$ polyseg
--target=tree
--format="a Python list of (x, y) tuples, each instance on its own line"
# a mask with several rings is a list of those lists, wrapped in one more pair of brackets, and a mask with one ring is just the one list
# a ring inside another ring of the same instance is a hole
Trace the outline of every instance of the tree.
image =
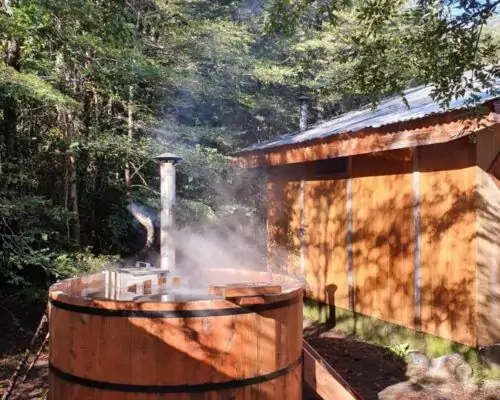
[(0, 13), (0, 165), (0, 274), (8, 284), (26, 287), (41, 281), (39, 274), (49, 278), (81, 273), (102, 262), (101, 256), (129, 256), (136, 248), (126, 239), (139, 228), (126, 207), (134, 201), (158, 210), (158, 169), (152, 157), (164, 151), (179, 153), (185, 160), (178, 168), (179, 223), (183, 225), (217, 225), (242, 215), (256, 221), (262, 218), (259, 195), (262, 179), (245, 176), (234, 177), (228, 156), (234, 149), (296, 129), (298, 124), (297, 99), (301, 94), (313, 94), (311, 121), (336, 115), (370, 101), (375, 104), (383, 95), (401, 92), (411, 84), (436, 83), (436, 98), (445, 102), (449, 94), (457, 95), (469, 83), (461, 81), (463, 70), (472, 68), (479, 79), (486, 64), (494, 75), (499, 55), (499, 38), (489, 15), (497, 3), (464, 3), (458, 12), (447, 12), (447, 3), (406, 3), (393, 0), (322, 1), (302, 0), (194, 0), (188, 1), (172, 0), (12, 0), (2, 2)]
[[(435, 99), (445, 105), (454, 97), (463, 97), (476, 81), (483, 87), (492, 88), (492, 79), (500, 76), (498, 53), (498, 44), (485, 29), (499, 5), (500, 1), (419, 0), (415, 2), (396, 0), (360, 0), (352, 2), (346, 1), (306, 0), (274, 0), (268, 10), (268, 30), (276, 34), (289, 36), (301, 31), (311, 34), (318, 40), (334, 42), (338, 38), (344, 43), (343, 63), (350, 71), (346, 78), (353, 91), (367, 94), (374, 105), (387, 94), (400, 93), (409, 86), (417, 84), (433, 84), (435, 88), (432, 93)], [(314, 53), (307, 60), (308, 64), (322, 53)], [(305, 70), (314, 74), (314, 69), (309, 69), (306, 62)], [(467, 71), (471, 73), (468, 77), (463, 77)]]
[[(17, 0), (8, 3), (8, 10), (0, 13), (0, 48), (5, 56), (0, 63), (0, 124), (8, 126), (0, 143), (0, 274), (8, 284), (18, 289), (58, 277), (85, 272), (100, 261), (99, 255), (127, 255), (133, 251), (126, 241), (134, 223), (126, 207), (130, 201), (139, 201), (157, 208), (158, 171), (151, 157), (163, 150), (181, 151), (188, 160), (179, 170), (180, 190), (188, 222), (205, 220), (211, 215), (219, 216), (234, 208), (229, 198), (220, 198), (211, 180), (216, 180), (222, 187), (230, 184), (227, 153), (238, 144), (276, 133), (288, 111), (285, 106), (269, 111), (269, 104), (287, 105), (288, 99), (272, 90), (262, 90), (252, 74), (258, 49), (254, 47), (260, 34), (252, 16), (238, 11), (243, 1), (183, 2), (176, 0), (119, 1), (73, 0), (42, 2), (35, 0)], [(11, 43), (19, 43), (13, 62)], [(204, 212), (189, 213), (196, 207)]]
[[(95, 253), (115, 253), (127, 250), (125, 239), (130, 220), (125, 207), (127, 200), (127, 185), (144, 182), (139, 168), (151, 157), (151, 142), (141, 128), (155, 115), (156, 105), (165, 99), (165, 87), (169, 85), (169, 63), (173, 63), (174, 45), (166, 47), (162, 42), (182, 24), (170, 15), (169, 2), (87, 1), (61, 1), (43, 2), (28, 0), (5, 2), (0, 13), (0, 47), (4, 55), (0, 67), (0, 121), (2, 136), (0, 147), (1, 172), (0, 177), (0, 270), (7, 282), (27, 284), (26, 278), (35, 271), (47, 271), (49, 276), (75, 272), (94, 256), (87, 249)], [(129, 182), (125, 181), (123, 171), (126, 164), (129, 168)], [(143, 196), (143, 190), (138, 188), (132, 196)], [(134, 90), (132, 99), (129, 90), (133, 84)]]

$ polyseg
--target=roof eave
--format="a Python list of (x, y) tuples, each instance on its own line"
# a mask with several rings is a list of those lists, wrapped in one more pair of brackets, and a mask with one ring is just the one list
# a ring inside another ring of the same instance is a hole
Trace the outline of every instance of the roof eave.
[(473, 117), (469, 110), (452, 110), (444, 113), (430, 115), (419, 119), (387, 125), (376, 128), (367, 128), (354, 132), (345, 132), (325, 138), (315, 139), (295, 144), (287, 144), (282, 146), (264, 149), (244, 150), (233, 154), (235, 164), (244, 167), (256, 167), (260, 165), (276, 165), (310, 161), (399, 149), (448, 142), (500, 123), (500, 111), (494, 107), (494, 99), (483, 104), (482, 113)]

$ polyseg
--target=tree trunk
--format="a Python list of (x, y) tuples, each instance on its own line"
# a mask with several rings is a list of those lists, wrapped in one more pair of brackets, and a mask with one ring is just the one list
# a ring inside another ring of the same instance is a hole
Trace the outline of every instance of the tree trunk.
[[(128, 135), (129, 145), (132, 146), (133, 134), (133, 85), (129, 85), (129, 93), (128, 108), (127, 106), (128, 112)], [(130, 167), (130, 163), (127, 156), (125, 164), (124, 179), (125, 177), (125, 185), (127, 197), (130, 197), (131, 193), (131, 182)]]
[[(75, 155), (70, 153), (68, 158), (69, 164), (69, 203), (74, 217), (73, 228), (73, 239), (76, 245), (80, 245), (81, 242), (80, 237), (80, 222), (78, 200), (78, 187), (77, 164), (77, 160)], [(75, 134), (75, 129), (73, 113), (66, 109), (66, 136), (68, 147), (70, 146), (73, 141)]]
[[(4, 135), (4, 142), (6, 154), (5, 158), (7, 161), (15, 159), (15, 142), (17, 134), (17, 123), (18, 119), (17, 106), (15, 100), (11, 99), (4, 102), (3, 115), (3, 122), (1, 127)], [(6, 65), (20, 72), (20, 47), (19, 42), (16, 38), (11, 38), (7, 41), (6, 50), (3, 58)], [(2, 7), (6, 14), (10, 16), (12, 15), (12, 4), (11, 0), (4, 0), (3, 7)]]
[(93, 91), (91, 89), (89, 75), (92, 62), (93, 54), (89, 48), (85, 53), (85, 64), (86, 74), (83, 79), (83, 84), (81, 89), (82, 95), (83, 110), (82, 121), (83, 122), (82, 129), (83, 129), (82, 134), (84, 135), (88, 135), (90, 131), (92, 108)]
[[(69, 160), (65, 157), (64, 164), (64, 209), (69, 212)], [(71, 240), (71, 232), (70, 227), (71, 223), (70, 218), (71, 217), (67, 216), (66, 221), (66, 233), (68, 244)]]
[(17, 132), (17, 124), (18, 118), (16, 106), (15, 101), (9, 100), (4, 103), (3, 113), (2, 130), (4, 135), (5, 155), (5, 160), (8, 162), (15, 159), (16, 156), (15, 151), (15, 140)]

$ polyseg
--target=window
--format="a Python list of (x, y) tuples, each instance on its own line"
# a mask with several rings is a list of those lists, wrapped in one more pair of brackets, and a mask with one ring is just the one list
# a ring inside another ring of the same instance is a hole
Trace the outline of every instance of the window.
[(348, 163), (347, 161), (347, 157), (340, 157), (342, 158), (337, 158), (322, 160), (314, 162), (315, 174), (316, 177), (327, 177), (337, 175), (341, 175), (347, 173), (347, 167)]

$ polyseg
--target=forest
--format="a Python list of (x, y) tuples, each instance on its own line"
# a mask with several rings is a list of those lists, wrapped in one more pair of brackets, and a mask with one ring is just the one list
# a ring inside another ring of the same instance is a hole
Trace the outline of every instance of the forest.
[(498, 1), (419, 0), (415, 2), (396, 0), (50, 0), (4, 0), (0, 2), (0, 212), (0, 307), (7, 308), (19, 301), (27, 303), (44, 300), (48, 285), (56, 280), (97, 269), (136, 253), (139, 227), (127, 208), (132, 203), (159, 211), (157, 155), (168, 150), (184, 158), (178, 169), (176, 222), (180, 227), (224, 224), (239, 214), (258, 225), (262, 219), (258, 186), (264, 184), (263, 177), (235, 172), (230, 160), (233, 150), (298, 129), (298, 96), (307, 95), (311, 102), (310, 123), (326, 119), (366, 104), (376, 105), (384, 96), (401, 95), (406, 88), (424, 84), (435, 84), (434, 98), (445, 106), (451, 98), (463, 96), (471, 82), (463, 79), (463, 72), (468, 71), (486, 87), (491, 76), (500, 77), (500, 24), (497, 13)]

